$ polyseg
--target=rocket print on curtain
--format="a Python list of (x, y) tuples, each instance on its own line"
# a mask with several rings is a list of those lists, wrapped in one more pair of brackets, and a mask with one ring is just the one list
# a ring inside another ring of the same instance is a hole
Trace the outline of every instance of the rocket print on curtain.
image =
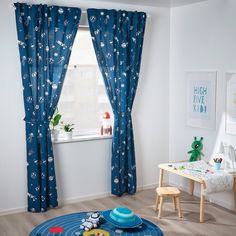
[(187, 108), (187, 123), (189, 126), (202, 128), (215, 129), (215, 109), (216, 79), (216, 72), (187, 72), (188, 88), (187, 102), (188, 100)]
[(40, 5), (29, 5), (22, 3), (15, 3), (16, 13), (15, 11), (19, 47), (24, 98), (26, 133), (27, 155), (28, 204), (28, 211), (33, 212), (41, 212), (46, 211), (48, 207), (55, 207), (58, 205), (53, 152), (49, 124), (57, 105), (60, 95), (72, 47), (77, 30), (81, 13), (81, 9), (54, 6)]
[(104, 81), (106, 89), (114, 114), (114, 128), (112, 146), (112, 153), (111, 182), (112, 194), (120, 196), (124, 193), (134, 194), (136, 191), (136, 169), (133, 130), (131, 114), (134, 99), (138, 83), (140, 69), (142, 50), (146, 19), (146, 13), (142, 12), (133, 12), (99, 9), (88, 9), (88, 17), (90, 30), (97, 59)]

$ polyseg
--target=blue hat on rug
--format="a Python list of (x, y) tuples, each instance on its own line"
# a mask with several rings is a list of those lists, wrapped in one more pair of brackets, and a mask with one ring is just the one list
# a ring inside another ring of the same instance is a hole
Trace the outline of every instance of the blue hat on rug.
[(142, 224), (142, 219), (133, 213), (130, 209), (123, 207), (119, 207), (112, 210), (108, 210), (103, 212), (102, 214), (105, 220), (107, 221), (118, 228), (133, 228), (138, 226)]

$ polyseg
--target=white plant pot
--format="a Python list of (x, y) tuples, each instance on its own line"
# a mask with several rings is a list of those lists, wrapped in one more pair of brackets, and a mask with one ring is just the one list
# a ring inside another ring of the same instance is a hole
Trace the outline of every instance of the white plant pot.
[(52, 139), (56, 141), (57, 140), (58, 140), (60, 132), (60, 130), (54, 130), (56, 129), (52, 130), (51, 129), (51, 133)]
[(72, 139), (72, 133), (74, 132), (70, 131), (72, 132), (65, 132), (64, 134), (66, 139)]

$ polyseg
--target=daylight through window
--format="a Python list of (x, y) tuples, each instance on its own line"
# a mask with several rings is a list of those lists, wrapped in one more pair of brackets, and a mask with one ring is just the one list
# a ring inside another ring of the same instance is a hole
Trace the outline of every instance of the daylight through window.
[(109, 112), (111, 116), (111, 122), (113, 125), (113, 118), (112, 111), (105, 89), (103, 79), (98, 66), (89, 30), (83, 28), (78, 30), (74, 43), (66, 76), (58, 106), (59, 111), (62, 115), (63, 123), (74, 123), (74, 135), (100, 134), (100, 131), (102, 123), (102, 117), (105, 112)]

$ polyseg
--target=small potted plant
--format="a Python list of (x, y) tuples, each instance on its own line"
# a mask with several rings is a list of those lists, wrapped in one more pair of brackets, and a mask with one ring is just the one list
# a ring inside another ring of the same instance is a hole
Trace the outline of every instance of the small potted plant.
[(65, 136), (67, 139), (71, 139), (72, 138), (72, 134), (74, 129), (73, 125), (74, 127), (74, 124), (67, 123), (65, 124), (64, 124), (63, 128), (65, 132)]
[(214, 169), (216, 170), (220, 170), (221, 166), (222, 158), (215, 158), (213, 159), (214, 161)]
[(59, 123), (62, 116), (61, 113), (60, 115), (58, 110), (57, 108), (50, 122), (52, 128), (51, 129), (51, 133), (52, 137), (54, 140), (58, 140), (58, 135), (59, 137), (60, 130), (56, 129), (56, 125), (57, 127)]

